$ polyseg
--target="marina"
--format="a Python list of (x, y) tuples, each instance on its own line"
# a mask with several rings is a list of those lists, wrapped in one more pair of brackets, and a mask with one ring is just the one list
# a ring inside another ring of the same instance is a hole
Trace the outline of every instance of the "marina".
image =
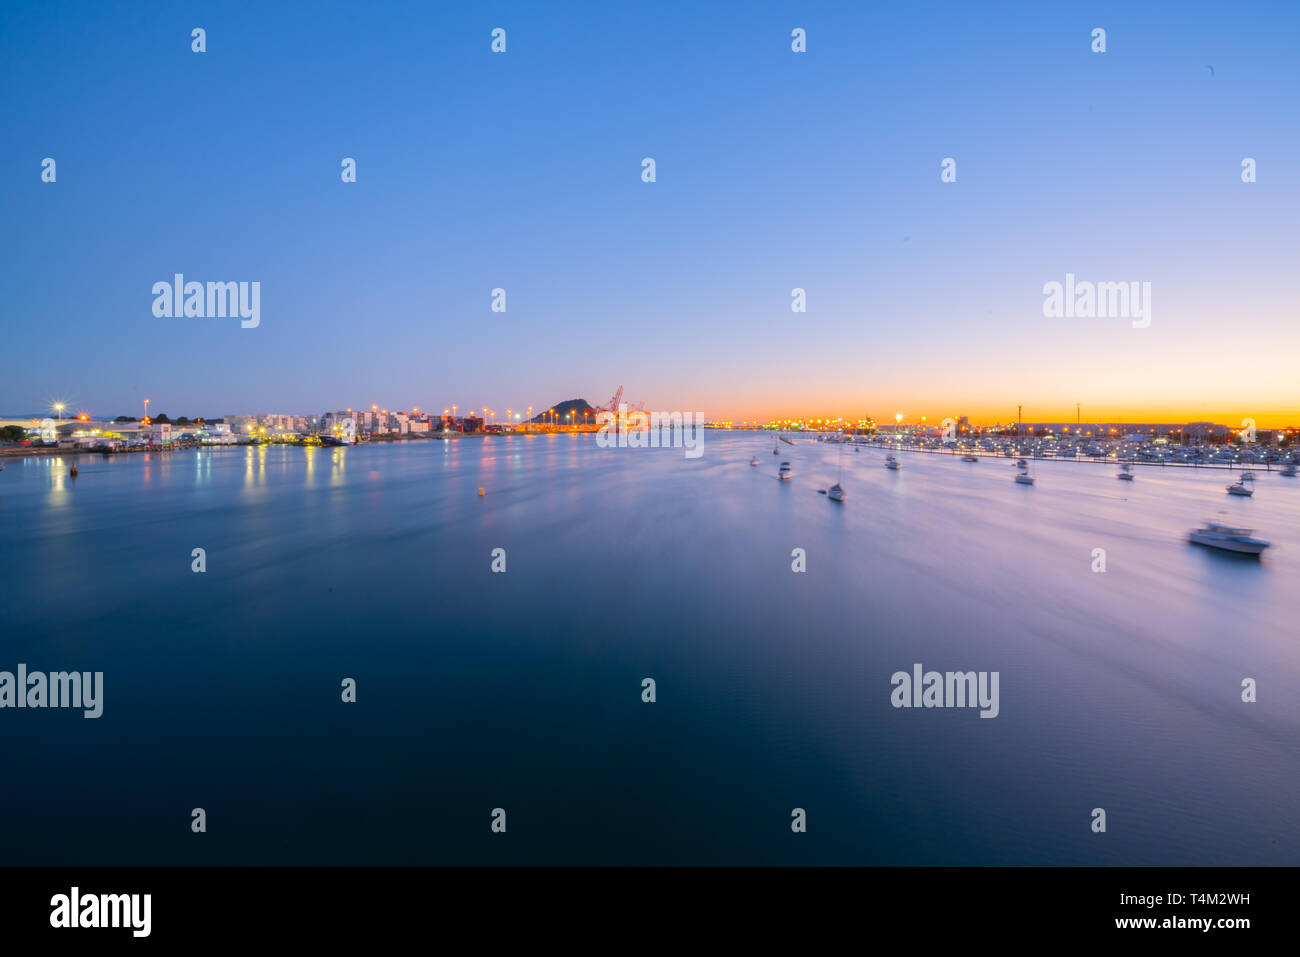
[[(896, 443), (863, 442), (852, 437), (830, 437), (819, 435), (802, 444), (815, 452), (817, 444), (838, 446), (838, 479), (830, 489), (818, 488), (818, 492), (838, 502), (844, 502), (848, 494), (844, 486), (843, 450), (845, 445), (853, 445), (856, 452), (866, 444), (875, 449), (890, 449), (882, 463), (887, 470), (899, 470), (900, 464), (894, 450), (926, 452), (936, 449), (912, 448)], [(1268, 542), (1250, 537), (1253, 531), (1214, 521), (1189, 533), (1189, 542), (1223, 550), (1258, 556), (1269, 546)], [(1240, 473), (1239, 480), (1226, 486), (1227, 494), (1237, 497), (1253, 498), (1256, 485), (1255, 470), (1246, 469)], [(1030, 472), (1029, 459), (1017, 458), (1015, 464), (1017, 470), (1013, 481), (1019, 485), (1034, 486), (1037, 480)], [(1134, 480), (1134, 460), (1122, 459), (1116, 474), (1117, 479), (1130, 482)], [(995, 453), (1005, 458), (1017, 453), (1021, 448), (1008, 445)], [(781, 478), (793, 478), (793, 470), (789, 462), (781, 462)], [(1049, 460), (1038, 448), (1030, 452), (1033, 461), (1042, 462)], [(963, 452), (960, 456), (962, 462), (977, 462), (980, 458), (971, 452)], [(1283, 467), (1277, 470), (1280, 477), (1288, 477), (1289, 457), (1283, 457)], [(956, 449), (947, 449), (949, 455), (956, 456)]]
[(1154, 444), (1125, 447), (1115, 444), (1109, 447), (1087, 446), (1077, 450), (1049, 440), (1009, 441), (984, 440), (979, 442), (945, 443), (939, 440), (899, 439), (881, 436), (846, 436), (834, 438), (808, 436), (808, 440), (832, 444), (846, 443), (856, 448), (876, 448), (898, 453), (950, 456), (966, 462), (975, 462), (985, 458), (1009, 458), (1016, 457), (1084, 465), (1093, 464), (1126, 465), (1130, 468), (1156, 468), (1261, 472), (1271, 472), (1291, 477), (1295, 475), (1300, 454), (1287, 448), (1158, 445)]

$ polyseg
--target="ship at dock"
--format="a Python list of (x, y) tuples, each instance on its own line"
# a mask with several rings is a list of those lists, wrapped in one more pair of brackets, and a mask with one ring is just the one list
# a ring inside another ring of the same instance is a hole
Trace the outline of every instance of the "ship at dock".
[(322, 446), (350, 446), (356, 444), (356, 424), (354, 419), (350, 417), (342, 417), (331, 423), (330, 427), (320, 433), (319, 437)]

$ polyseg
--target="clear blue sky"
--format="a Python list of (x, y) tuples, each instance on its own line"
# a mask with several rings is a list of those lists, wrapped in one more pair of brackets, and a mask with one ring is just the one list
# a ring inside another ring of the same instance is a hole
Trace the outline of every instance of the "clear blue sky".
[[(0, 13), (0, 244), (4, 353), (0, 413), (33, 413), (58, 397), (95, 414), (137, 413), (144, 397), (171, 416), (352, 407), (539, 406), (575, 396), (603, 402), (618, 384), (650, 407), (727, 415), (924, 412), (994, 417), (1021, 402), (1044, 418), (1087, 410), (1180, 410), (1272, 416), (1295, 411), (1300, 328), (1295, 282), (1300, 182), (1300, 3), (595, 3), (7, 4)], [(1069, 272), (1088, 280), (1152, 282), (1153, 323), (1044, 319), (1042, 285)], [(247, 331), (231, 320), (154, 318), (151, 286), (179, 271), (192, 280), (261, 282), (261, 327)], [(490, 53), (490, 30), (507, 29), (508, 53)], [(358, 160), (358, 183), (340, 182), (342, 157)], [(808, 53), (790, 52), (792, 28), (808, 30)], [(190, 29), (207, 29), (207, 53), (190, 52)], [(508, 312), (490, 312), (491, 288), (507, 289)], [(939, 182), (942, 158), (957, 159), (957, 183)], [(1244, 156), (1258, 160), (1258, 183), (1240, 182)], [(808, 313), (790, 312), (794, 286), (808, 290)], [(1090, 52), (1090, 31), (1107, 29), (1107, 53)], [(658, 182), (640, 182), (644, 156), (656, 158)], [(57, 159), (57, 183), (39, 181), (45, 156)]]

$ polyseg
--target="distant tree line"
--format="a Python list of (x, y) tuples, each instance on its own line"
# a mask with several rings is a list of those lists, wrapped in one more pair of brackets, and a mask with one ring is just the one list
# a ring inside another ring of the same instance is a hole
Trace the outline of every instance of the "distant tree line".
[[(181, 425), (186, 425), (194, 423), (207, 423), (222, 422), (224, 419), (207, 419), (202, 417), (190, 418), (183, 415), (174, 420), (170, 419), (164, 412), (149, 417), (151, 422)], [(112, 421), (119, 422), (136, 422), (141, 420), (130, 416), (118, 416)]]

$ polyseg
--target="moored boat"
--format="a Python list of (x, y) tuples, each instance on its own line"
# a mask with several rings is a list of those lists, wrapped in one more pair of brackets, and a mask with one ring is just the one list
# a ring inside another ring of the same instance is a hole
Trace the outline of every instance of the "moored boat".
[(1228, 525), (1208, 520), (1204, 526), (1189, 532), (1189, 542), (1241, 554), (1260, 555), (1271, 543), (1252, 537), (1253, 530)]

